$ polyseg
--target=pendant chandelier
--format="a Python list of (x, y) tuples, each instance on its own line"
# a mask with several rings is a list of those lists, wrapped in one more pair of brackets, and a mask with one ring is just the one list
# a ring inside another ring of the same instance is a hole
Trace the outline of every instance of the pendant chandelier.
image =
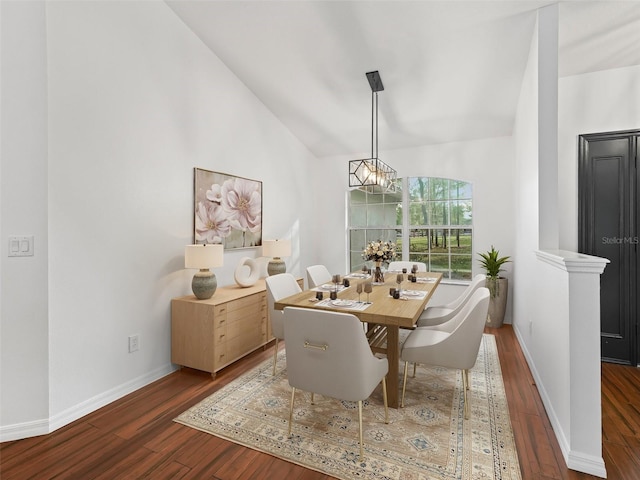
[(395, 192), (396, 186), (397, 172), (378, 157), (378, 92), (385, 90), (378, 71), (366, 72), (367, 78), (372, 91), (372, 121), (371, 144), (371, 157), (366, 159), (353, 160), (349, 161), (349, 187), (356, 187), (373, 193), (390, 192)]

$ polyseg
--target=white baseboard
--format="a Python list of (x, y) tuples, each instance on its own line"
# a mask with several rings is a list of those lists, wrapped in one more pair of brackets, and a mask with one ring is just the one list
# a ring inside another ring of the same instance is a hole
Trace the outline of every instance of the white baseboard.
[(43, 419), (41, 420), (27, 422), (5, 426), (0, 426), (0, 442), (12, 441), (32, 437), (43, 435), (49, 433), (49, 423), (48, 419)]
[(568, 468), (581, 472), (597, 476), (602, 478), (606, 478), (606, 468), (602, 457), (594, 457), (580, 452), (572, 451), (564, 431), (561, 426), (551, 401), (546, 391), (530, 354), (525, 345), (518, 328), (514, 325), (513, 327), (516, 337), (530, 369), (543, 403), (550, 422)]
[(569, 452), (568, 457), (566, 461), (568, 468), (603, 478), (607, 477), (604, 461), (602, 457), (587, 456), (579, 452)]
[(176, 368), (171, 364), (166, 365), (105, 392), (74, 406), (46, 419), (5, 426), (0, 426), (0, 442), (12, 441), (42, 435), (46, 435), (79, 419), (86, 415), (95, 411), (163, 377), (172, 373)]

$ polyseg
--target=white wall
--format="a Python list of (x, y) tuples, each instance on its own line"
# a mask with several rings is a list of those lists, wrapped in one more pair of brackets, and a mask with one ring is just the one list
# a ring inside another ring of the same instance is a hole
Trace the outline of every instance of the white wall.
[[(0, 2), (1, 54), (2, 61), (0, 94), (2, 99), (0, 184), (1, 200), (0, 231), (0, 306), (0, 425), (20, 423), (25, 431), (37, 432), (49, 416), (48, 389), (48, 291), (47, 268), (48, 251), (47, 212), (47, 102), (45, 16), (44, 4), (36, 2)], [(34, 256), (8, 258), (8, 235), (34, 235)]]
[(640, 65), (561, 78), (559, 82), (559, 138), (560, 218), (560, 245), (562, 249), (577, 251), (578, 245), (578, 193), (578, 135), (583, 134), (635, 129), (640, 129)]
[[(504, 255), (512, 255), (515, 248), (515, 237), (513, 229), (515, 211), (512, 199), (514, 195), (514, 143), (511, 137), (501, 137), (473, 141), (442, 144), (400, 150), (380, 151), (380, 158), (398, 171), (398, 177), (427, 176), (459, 179), (473, 183), (473, 220), (474, 226), (473, 247), (474, 253), (490, 250), (492, 244)], [(348, 187), (348, 160), (368, 157), (367, 153), (360, 152), (349, 156), (336, 156), (321, 159), (323, 176), (339, 178), (339, 182), (327, 184), (322, 197), (322, 204), (330, 211), (344, 211), (345, 191)], [(322, 223), (322, 233), (318, 231), (318, 237), (324, 236), (344, 245), (346, 236), (346, 220), (344, 214), (337, 218), (333, 217)], [(345, 270), (344, 259), (338, 265), (331, 250), (316, 248), (318, 263), (326, 263), (337, 271)], [(453, 298), (460, 290), (459, 286), (441, 284), (433, 301), (442, 301)], [(511, 303), (509, 300), (504, 322), (511, 323)], [(508, 263), (505, 267), (504, 277), (510, 278), (513, 263)], [(474, 274), (483, 272), (477, 261), (474, 257)]]
[[(36, 233), (38, 273), (48, 264), (49, 276), (39, 289), (50, 293), (48, 310), (42, 294), (34, 301), (32, 295), (4, 301), (6, 278), (30, 285), (32, 272), (23, 260), (18, 268), (3, 264), (2, 431), (5, 435), (33, 419), (49, 418), (51, 429), (62, 425), (170, 371), (170, 299), (190, 292), (192, 271), (183, 270), (183, 246), (193, 241), (193, 167), (199, 167), (263, 181), (263, 238), (293, 236), (294, 255), (286, 260), (290, 271), (299, 276), (306, 248), (303, 238), (308, 237), (300, 213), (309, 210), (311, 194), (306, 170), (314, 158), (163, 2), (51, 2), (46, 4), (46, 31), (41, 8), (27, 19), (36, 25), (18, 33), (20, 42), (2, 48), (17, 59), (26, 56), (23, 43), (30, 37), (45, 43), (48, 50), (48, 169), (44, 139), (46, 126), (39, 126), (40, 150), (32, 153), (25, 145), (16, 144), (16, 156), (28, 163), (19, 167), (3, 154), (3, 249), (9, 233)], [(233, 283), (233, 272), (241, 256), (260, 257), (260, 248), (226, 252), (224, 267), (216, 270), (219, 286)], [(3, 95), (44, 89), (45, 45), (38, 45), (32, 69), (40, 83), (31, 89), (16, 83), (10, 92), (3, 82)], [(21, 205), (26, 196), (26, 220), (5, 217), (5, 205)], [(127, 336), (140, 334), (140, 352), (127, 353)], [(14, 102), (3, 106), (3, 114), (19, 117), (25, 107)], [(47, 117), (42, 99), (35, 104), (32, 115), (41, 122)], [(18, 20), (16, 10), (3, 8), (3, 26)], [(28, 388), (39, 390), (25, 396), (24, 378), (30, 378)], [(11, 357), (11, 375), (5, 357), (18, 351), (20, 355)], [(33, 405), (25, 404), (25, 397), (32, 398)]]

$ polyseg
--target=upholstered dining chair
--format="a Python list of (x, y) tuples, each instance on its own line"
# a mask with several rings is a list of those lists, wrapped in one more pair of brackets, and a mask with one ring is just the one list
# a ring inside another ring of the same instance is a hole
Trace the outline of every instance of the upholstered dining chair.
[(401, 403), (402, 408), (404, 405), (408, 366), (409, 362), (462, 370), (464, 402), (464, 413), (465, 419), (469, 419), (468, 391), (469, 387), (468, 372), (476, 363), (489, 305), (489, 289), (482, 287), (474, 292), (469, 300), (457, 314), (450, 321), (451, 331), (445, 331), (437, 327), (418, 327), (409, 334), (402, 347), (400, 360), (405, 361)]
[(469, 285), (465, 289), (461, 295), (451, 302), (441, 305), (427, 306), (417, 321), (417, 327), (438, 325), (447, 321), (456, 315), (471, 297), (477, 289), (485, 286), (486, 278), (485, 274), (479, 274), (474, 277)]
[(284, 312), (284, 328), (286, 348), (287, 377), (292, 389), (289, 416), (289, 436), (291, 434), (295, 393), (297, 389), (346, 401), (358, 402), (360, 458), (363, 458), (362, 401), (368, 398), (379, 383), (382, 382), (383, 398), (385, 409), (385, 423), (388, 423), (388, 413), (386, 383), (385, 377), (388, 371), (388, 362), (386, 358), (378, 358), (372, 353), (359, 320), (353, 314), (292, 307), (285, 307)]
[(326, 283), (331, 282), (332, 276), (328, 269), (323, 265), (313, 265), (306, 268), (308, 284), (309, 289), (317, 287)]
[(417, 264), (418, 272), (427, 272), (427, 268), (426, 264), (422, 262), (402, 261), (393, 261), (389, 263), (387, 270), (390, 271), (402, 271), (403, 267), (407, 269), (407, 272), (411, 272), (412, 266)]
[(275, 338), (274, 354), (273, 361), (273, 375), (275, 375), (279, 340), (284, 339), (283, 311), (274, 309), (275, 302), (283, 298), (299, 293), (301, 289), (298, 283), (293, 275), (289, 273), (283, 273), (266, 277), (267, 301), (272, 333)]

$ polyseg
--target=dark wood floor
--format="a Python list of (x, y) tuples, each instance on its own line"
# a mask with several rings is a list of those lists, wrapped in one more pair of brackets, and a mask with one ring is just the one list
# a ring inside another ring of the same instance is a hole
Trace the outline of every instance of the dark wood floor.
[[(0, 476), (1, 480), (20, 479), (155, 479), (212, 479), (227, 480), (250, 479), (325, 480), (329, 477), (175, 423), (173, 418), (227, 383), (243, 371), (270, 357), (272, 352), (270, 348), (256, 352), (219, 373), (215, 381), (206, 373), (185, 369), (174, 373), (107, 406), (49, 435), (0, 444)], [(567, 479), (571, 480), (593, 478), (567, 469), (532, 377), (510, 325), (488, 331), (496, 336), (523, 480)], [(603, 452), (609, 480), (640, 480), (640, 369), (604, 364), (602, 377), (603, 407)]]

